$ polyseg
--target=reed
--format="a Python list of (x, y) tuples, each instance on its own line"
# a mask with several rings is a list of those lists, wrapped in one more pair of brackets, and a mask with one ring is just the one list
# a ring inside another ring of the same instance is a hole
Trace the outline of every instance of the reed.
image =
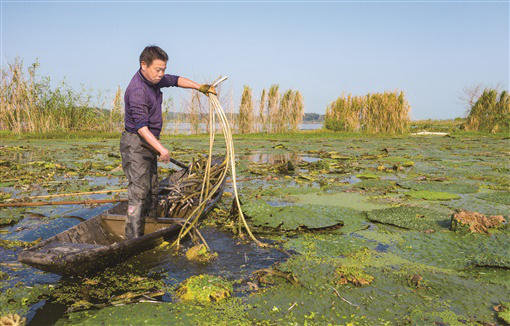
[(268, 95), (267, 117), (268, 123), (268, 132), (275, 132), (275, 125), (277, 121), (278, 117), (279, 105), (280, 100), (279, 85), (274, 84), (269, 88)]
[(119, 132), (123, 130), (124, 123), (123, 118), (123, 106), (124, 108), (122, 97), (122, 92), (120, 86), (117, 89), (113, 102), (113, 105), (109, 117), (110, 122), (109, 125), (110, 128), (109, 132)]
[(238, 118), (238, 133), (249, 133), (254, 131), (254, 107), (252, 97), (252, 91), (249, 86), (245, 85), (243, 91), (240, 104)]
[(190, 99), (187, 105), (187, 122), (190, 126), (190, 132), (193, 134), (197, 134), (201, 133), (200, 126), (201, 116), (199, 107), (201, 102), (200, 103), (199, 93), (195, 91), (190, 91)]
[(489, 88), (485, 88), (482, 93), (470, 107), (468, 116), (464, 125), (466, 130), (479, 131), (488, 131), (492, 133), (510, 130), (510, 96), (508, 92), (504, 90), (499, 93), (497, 89)]
[(267, 96), (266, 89), (263, 89), (261, 95), (259, 106), (259, 116), (258, 127), (258, 131), (261, 132), (267, 131), (267, 121), (265, 111), (266, 113), (267, 103)]
[(411, 108), (409, 102), (406, 100), (404, 92), (400, 92), (396, 91), (392, 92), (387, 91), (383, 93), (375, 93), (364, 96), (354, 96), (350, 94), (346, 95), (344, 94), (328, 106), (325, 117), (325, 129), (344, 131), (361, 131), (374, 134), (380, 133), (387, 134), (401, 134), (407, 132), (410, 126), (410, 114)]
[(22, 60), (18, 58), (13, 63), (8, 64), (1, 71), (0, 104), (0, 128), (17, 134), (80, 131), (104, 131), (108, 132), (116, 128), (116, 124), (112, 125), (118, 118), (118, 111), (114, 112), (100, 108), (105, 106), (106, 98), (99, 93), (93, 102), (92, 97), (92, 90), (87, 91), (83, 90), (75, 91), (63, 81), (54, 90), (50, 86), (50, 79), (46, 77), (38, 77), (37, 70), (39, 66), (38, 62), (33, 63), (28, 69), (24, 69)]
[(299, 125), (302, 123), (304, 114), (304, 100), (302, 94), (298, 91), (294, 91), (292, 95), (292, 107), (290, 115), (290, 129), (294, 131), (296, 131), (299, 129)]

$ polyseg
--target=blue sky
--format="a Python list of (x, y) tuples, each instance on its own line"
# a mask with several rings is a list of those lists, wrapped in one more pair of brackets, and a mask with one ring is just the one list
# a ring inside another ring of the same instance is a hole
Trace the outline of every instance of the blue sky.
[[(240, 98), (243, 85), (251, 86), (258, 100), (261, 90), (277, 82), (281, 89), (293, 88), (302, 92), (305, 100), (305, 112), (324, 113), (327, 105), (344, 92), (360, 95), (397, 89), (405, 91), (412, 107), (412, 119), (443, 119), (464, 116), (466, 108), (459, 99), (463, 88), (479, 84), (509, 88), (509, 2), (408, 1), (396, 2), (194, 2), (123, 2), (112, 1), (50, 2), (38, 1), (24, 2), (3, 0), (2, 5), (2, 65), (13, 62), (17, 55), (27, 64), (40, 60), (40, 75), (50, 76), (54, 82), (64, 79), (77, 90), (81, 85), (98, 90), (125, 89), (138, 67), (138, 56), (147, 44), (157, 44), (169, 53), (168, 73), (184, 76), (200, 82), (211, 81), (221, 74), (229, 76), (227, 87), (233, 90), (236, 104)], [(178, 105), (187, 92), (177, 89), (165, 90), (165, 96), (172, 96)]]

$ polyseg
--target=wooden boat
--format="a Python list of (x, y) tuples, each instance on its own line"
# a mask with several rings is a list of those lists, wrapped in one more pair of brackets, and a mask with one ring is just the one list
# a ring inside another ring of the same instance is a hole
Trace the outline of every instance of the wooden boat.
[[(18, 257), (19, 261), (42, 270), (63, 275), (84, 275), (93, 273), (115, 264), (139, 253), (150, 249), (173, 237), (177, 236), (182, 226), (178, 223), (188, 217), (194, 207), (189, 207), (175, 214), (170, 218), (146, 218), (144, 235), (138, 238), (125, 240), (124, 235), (126, 217), (127, 203), (121, 203), (105, 213), (87, 220), (63, 232), (21, 252)], [(160, 195), (165, 193), (165, 189), (174, 184), (180, 179), (189, 175), (188, 168), (178, 171), (160, 182)], [(222, 196), (225, 184), (225, 179), (219, 189), (208, 202), (203, 212), (199, 218), (208, 214)], [(221, 164), (217, 158), (212, 164)]]

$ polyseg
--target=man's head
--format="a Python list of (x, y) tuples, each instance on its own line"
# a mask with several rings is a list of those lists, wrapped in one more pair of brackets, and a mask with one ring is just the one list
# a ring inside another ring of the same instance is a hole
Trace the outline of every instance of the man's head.
[(157, 84), (162, 78), (165, 72), (166, 64), (168, 60), (168, 56), (166, 52), (157, 46), (147, 46), (142, 52), (140, 56), (140, 65), (142, 72), (143, 76), (153, 84)]

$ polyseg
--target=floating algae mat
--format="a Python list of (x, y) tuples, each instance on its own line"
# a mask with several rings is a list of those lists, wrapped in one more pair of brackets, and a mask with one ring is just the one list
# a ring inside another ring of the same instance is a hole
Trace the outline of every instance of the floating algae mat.
[(384, 205), (375, 203), (371, 201), (365, 196), (355, 193), (340, 192), (333, 194), (322, 194), (314, 193), (299, 195), (292, 196), (292, 198), (297, 198), (297, 202), (301, 204), (308, 204), (330, 206), (347, 208), (366, 211), (388, 207), (388, 205)]
[(343, 225), (343, 216), (351, 216), (361, 213), (352, 209), (335, 207), (322, 205), (309, 205), (303, 204), (299, 205), (275, 207), (262, 200), (257, 200), (243, 204), (243, 210), (250, 219), (252, 224), (258, 227), (273, 228), (284, 230), (296, 230), (301, 228), (308, 229), (318, 229)]
[(407, 229), (418, 230), (434, 230), (447, 229), (450, 225), (450, 215), (432, 209), (414, 206), (410, 207), (405, 206), (395, 207), (370, 211), (366, 213), (369, 220), (376, 222), (393, 225)]
[(418, 190), (416, 191), (410, 191), (406, 192), (406, 195), (410, 197), (415, 198), (429, 200), (443, 201), (462, 198), (458, 195), (446, 192), (434, 191), (422, 190)]
[(420, 191), (441, 192), (457, 194), (477, 193), (479, 188), (478, 185), (468, 184), (455, 183), (445, 182), (417, 182), (405, 181), (401, 181), (397, 184), (404, 188)]
[[(462, 234), (449, 230), (450, 216), (457, 208), (489, 215), (503, 215), (508, 221), (510, 188), (508, 142), (500, 136), (460, 135), (450, 137), (355, 137), (338, 134), (319, 136), (287, 135), (236, 137), (236, 150), (244, 158), (239, 170), (239, 189), (243, 196), (243, 209), (256, 202), (254, 213), (248, 221), (260, 238), (269, 237), (285, 249), (268, 251), (206, 229), (200, 231), (219, 258), (208, 262), (188, 261), (184, 255), (175, 256), (163, 248), (141, 254), (117, 269), (115, 274), (148, 277), (156, 290), (165, 289), (166, 294), (151, 301), (97, 309), (106, 301), (88, 299), (97, 308), (65, 314), (56, 324), (110, 325), (179, 324), (251, 325), (255, 324), (340, 325), (481, 325), (502, 324), (501, 316), (510, 292), (510, 238), (508, 224), (484, 234)], [(3, 192), (12, 199), (72, 191), (124, 187), (126, 181), (119, 169), (118, 140), (27, 141), (6, 139), (7, 150), (0, 150), (0, 176)], [(53, 324), (70, 307), (57, 305), (51, 295), (65, 284), (57, 275), (41, 273), (16, 263), (16, 257), (21, 247), (0, 248), (0, 299), (4, 314), (17, 313), (33, 324)], [(11, 224), (0, 228), (0, 239), (30, 242), (56, 234), (79, 222), (65, 216), (76, 215), (86, 219), (100, 211), (100, 207), (74, 206), (64, 209), (53, 207), (0, 211), (0, 218)], [(188, 278), (201, 275), (220, 277), (232, 285), (232, 295), (218, 302), (199, 303), (177, 299), (176, 288)], [(161, 140), (182, 160), (188, 161), (198, 153), (207, 153), (208, 139), (197, 136), (183, 140), (173, 137)], [(297, 278), (300, 285), (294, 285), (285, 278), (273, 277), (274, 285), (263, 285), (257, 277), (256, 269), (273, 269)], [(461, 197), (447, 200), (428, 200), (405, 195), (416, 191), (443, 192)], [(76, 292), (77, 298), (90, 292), (98, 298), (106, 298), (100, 284), (83, 285), (84, 293)], [(296, 170), (271, 172), (272, 165), (291, 160)], [(250, 174), (251, 159), (266, 162), (259, 175)], [(129, 288), (127, 293), (111, 293), (123, 300), (140, 293)], [(225, 197), (219, 208), (228, 212), (232, 199)], [(274, 161), (256, 158), (268, 154)], [(222, 225), (213, 219), (204, 221), (213, 225)], [(106, 194), (94, 198), (112, 197)], [(369, 178), (360, 180), (356, 175)]]

